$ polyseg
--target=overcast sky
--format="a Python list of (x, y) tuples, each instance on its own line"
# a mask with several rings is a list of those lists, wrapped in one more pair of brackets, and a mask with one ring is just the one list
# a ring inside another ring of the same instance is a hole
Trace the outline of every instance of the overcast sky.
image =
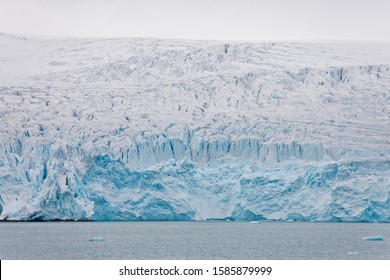
[(24, 35), (122, 37), (147, 37), (238, 40), (299, 40), (324, 39), (371, 40), (390, 41), (390, 0), (200, 0), (43, 0), (0, 0), (0, 32)]

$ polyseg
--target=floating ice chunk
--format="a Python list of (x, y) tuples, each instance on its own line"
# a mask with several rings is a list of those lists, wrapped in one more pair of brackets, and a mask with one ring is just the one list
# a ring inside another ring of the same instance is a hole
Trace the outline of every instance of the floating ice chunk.
[(102, 237), (92, 237), (88, 240), (90, 241), (99, 242), (105, 241), (106, 240)]
[(349, 255), (358, 255), (359, 253), (355, 251), (350, 251), (346, 254)]
[(368, 241), (384, 241), (384, 238), (381, 236), (366, 236), (368, 237), (364, 237), (363, 240)]
[(250, 221), (251, 224), (260, 224), (263, 222), (259, 221)]

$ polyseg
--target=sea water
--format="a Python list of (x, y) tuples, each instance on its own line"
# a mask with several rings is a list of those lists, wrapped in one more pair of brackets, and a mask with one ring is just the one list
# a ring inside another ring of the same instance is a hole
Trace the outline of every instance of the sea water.
[[(282, 259), (286, 260), (295, 259), (390, 259), (390, 224), (354, 223), (314, 223), (292, 222), (265, 222), (258, 224), (247, 222), (228, 222), (216, 221), (214, 222), (20, 222), (0, 223), (0, 259), (137, 259)], [(384, 237), (383, 241), (368, 241), (362, 239), (366, 236), (380, 236)]]

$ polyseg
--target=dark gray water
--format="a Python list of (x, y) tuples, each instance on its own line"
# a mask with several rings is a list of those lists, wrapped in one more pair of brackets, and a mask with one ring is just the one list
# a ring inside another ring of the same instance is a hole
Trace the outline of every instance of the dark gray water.
[[(390, 259), (390, 224), (346, 223), (292, 223), (266, 222), (259, 224), (253, 224), (246, 222), (49, 222), (47, 223), (0, 223), (0, 259)], [(363, 241), (364, 236), (382, 235), (385, 241)], [(89, 241), (95, 237), (102, 237), (105, 241)]]

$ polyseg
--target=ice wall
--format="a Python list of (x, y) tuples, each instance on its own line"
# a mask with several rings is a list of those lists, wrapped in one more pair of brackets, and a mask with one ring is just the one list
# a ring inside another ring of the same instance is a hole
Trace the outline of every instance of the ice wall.
[(194, 220), (216, 219), (247, 220), (351, 221), (390, 222), (390, 99), (390, 57), (388, 45), (294, 42), (238, 43), (145, 39), (69, 39), (57, 40), (26, 38), (1, 35), (0, 72), (0, 220)]

